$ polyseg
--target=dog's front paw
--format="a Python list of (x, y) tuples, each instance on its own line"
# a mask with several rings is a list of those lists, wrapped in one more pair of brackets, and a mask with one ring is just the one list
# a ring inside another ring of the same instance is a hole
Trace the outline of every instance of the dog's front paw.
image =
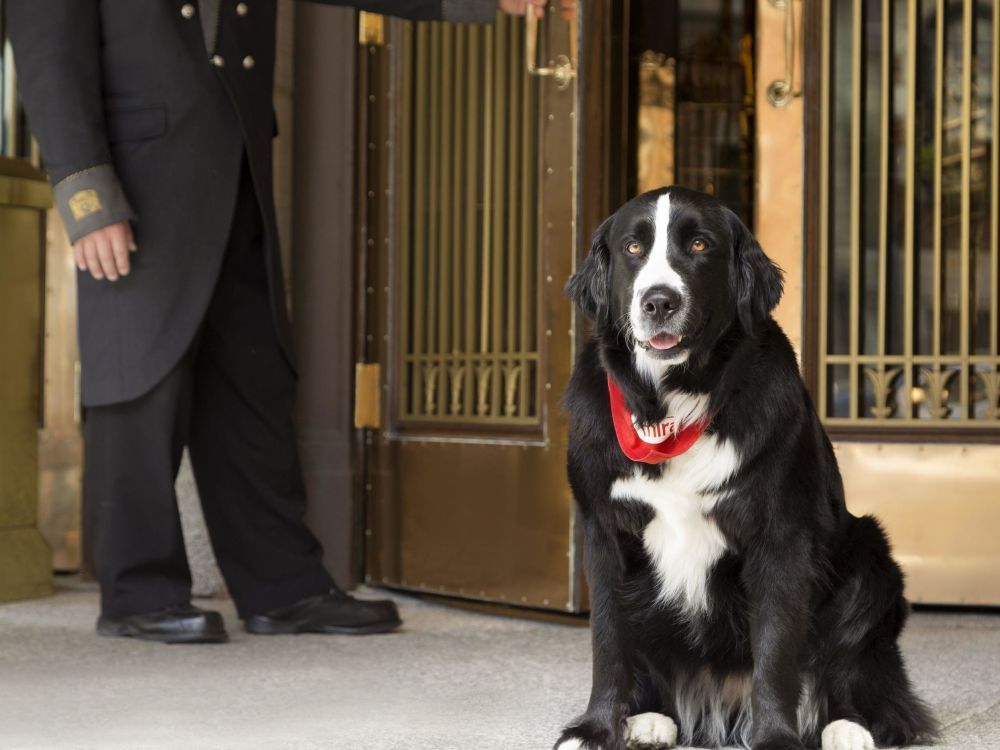
[(615, 737), (615, 733), (611, 728), (591, 720), (582, 720), (564, 729), (561, 736), (554, 746), (554, 750), (617, 750), (621, 745), (621, 738)]
[(678, 731), (676, 724), (670, 717), (654, 712), (633, 715), (626, 720), (626, 746), (633, 750), (658, 750), (675, 747), (677, 741)]
[(843, 719), (832, 721), (823, 729), (821, 737), (822, 750), (873, 750), (875, 746), (873, 738), (870, 732), (859, 724)]

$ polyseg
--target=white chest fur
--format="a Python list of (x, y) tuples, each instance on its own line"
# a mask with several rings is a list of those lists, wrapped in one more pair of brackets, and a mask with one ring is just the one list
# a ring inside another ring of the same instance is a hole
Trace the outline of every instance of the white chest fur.
[(732, 444), (713, 435), (703, 435), (688, 451), (666, 462), (660, 477), (650, 480), (637, 468), (632, 476), (618, 480), (612, 485), (611, 496), (614, 500), (643, 502), (653, 508), (654, 516), (644, 531), (644, 545), (656, 572), (660, 586), (659, 597), (665, 601), (675, 601), (691, 613), (708, 611), (707, 582), (710, 569), (726, 550), (725, 538), (710, 513), (723, 496), (719, 489), (739, 466), (739, 458)]

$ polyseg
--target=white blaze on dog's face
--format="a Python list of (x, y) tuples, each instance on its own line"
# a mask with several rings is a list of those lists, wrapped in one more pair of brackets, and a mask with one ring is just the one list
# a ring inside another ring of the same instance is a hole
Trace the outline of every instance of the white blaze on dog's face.
[(634, 350), (637, 368), (655, 380), (669, 367), (685, 362), (700, 350), (708, 351), (727, 328), (737, 323), (750, 332), (755, 321), (765, 320), (781, 295), (781, 272), (770, 262), (741, 221), (713, 197), (682, 188), (672, 187), (645, 193), (629, 201), (603, 223), (595, 235), (590, 254), (566, 287), (568, 292), (587, 316), (597, 321), (600, 329), (625, 342)]
[(629, 256), (642, 256), (637, 273), (624, 273), (625, 278), (632, 276), (629, 318), (637, 360), (641, 368), (654, 373), (663, 367), (686, 361), (690, 351), (682, 346), (685, 328), (684, 319), (690, 298), (685, 280), (671, 263), (670, 240), (671, 197), (668, 192), (657, 197), (650, 216), (654, 236), (647, 250), (638, 238), (629, 238), (626, 251)]

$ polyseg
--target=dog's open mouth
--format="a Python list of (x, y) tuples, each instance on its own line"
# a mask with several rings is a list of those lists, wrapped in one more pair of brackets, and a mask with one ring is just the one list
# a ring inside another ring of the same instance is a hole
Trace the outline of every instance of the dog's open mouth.
[(648, 352), (653, 353), (659, 356), (668, 356), (681, 350), (684, 340), (684, 336), (665, 332), (661, 332), (647, 340), (638, 342), (641, 347)]
[(683, 337), (678, 335), (667, 333), (660, 333), (649, 340), (648, 343), (652, 348), (663, 351), (669, 350), (678, 346), (681, 342)]

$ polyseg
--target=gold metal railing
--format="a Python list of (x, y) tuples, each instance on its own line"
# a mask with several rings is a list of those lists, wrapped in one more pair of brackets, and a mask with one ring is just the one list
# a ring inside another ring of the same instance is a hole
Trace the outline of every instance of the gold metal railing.
[(819, 332), (818, 402), (827, 425), (857, 427), (1000, 429), (1000, 338), (998, 333), (1000, 204), (998, 200), (1000, 125), (1000, 5), (964, 0), (911, 0), (903, 4), (882, 2), (876, 15), (860, 0), (842, 3), (822, 0), (823, 32), (821, 56)]
[(456, 26), (425, 22), (408, 27), (401, 40), (411, 65), (403, 74), (400, 99), (412, 115), (412, 136), (400, 145), (400, 274), (402, 298), (396, 422), (403, 423), (445, 423), (451, 426), (531, 426), (540, 424), (538, 404), (539, 322), (538, 297), (539, 260), (537, 242), (538, 122), (537, 83), (525, 73), (525, 22), (499, 14), (494, 27)]

